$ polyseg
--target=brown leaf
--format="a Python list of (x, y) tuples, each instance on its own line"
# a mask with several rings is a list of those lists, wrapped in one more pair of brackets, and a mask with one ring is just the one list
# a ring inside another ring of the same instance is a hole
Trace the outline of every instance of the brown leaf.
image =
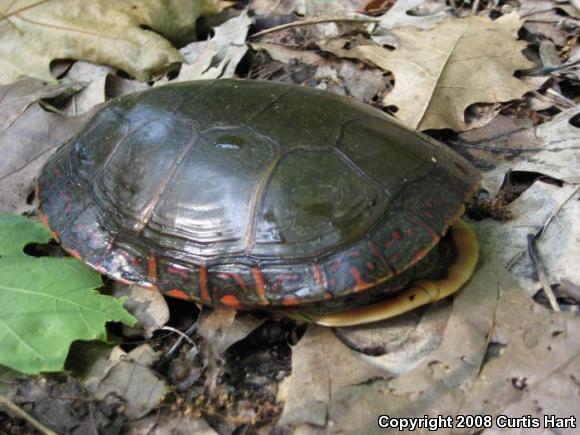
[(495, 103), (519, 98), (525, 93), (536, 88), (539, 83), (527, 83), (512, 76), (515, 70), (529, 68), (534, 65), (520, 53), (526, 44), (516, 40), (516, 32), (522, 25), (515, 14), (491, 21), (476, 17), (448, 20), (429, 31), (420, 31), (410, 28), (397, 29), (393, 31), (400, 41), (400, 48), (392, 51), (381, 47), (368, 45), (355, 47), (352, 51), (360, 57), (386, 70), (392, 71), (395, 77), (394, 90), (385, 97), (383, 104), (398, 106), (397, 117), (411, 128), (421, 130), (436, 128), (450, 128), (456, 130), (465, 130), (469, 128), (465, 119), (465, 110), (473, 103)]
[(57, 148), (71, 138), (79, 131), (89, 114), (83, 117), (69, 118), (44, 110), (36, 101), (43, 97), (58, 95), (70, 87), (65, 86), (47, 87), (28, 81), (0, 88), (0, 119), (4, 120), (0, 133), (0, 151), (2, 155), (0, 162), (0, 194), (1, 198), (0, 211), (21, 213), (33, 211), (33, 205), (26, 202), (33, 189), (33, 181), (48, 158)]
[(157, 359), (157, 355), (148, 344), (137, 347), (127, 354), (120, 356), (120, 360), (112, 366), (98, 384), (95, 394), (98, 399), (103, 399), (112, 394), (124, 399), (126, 403), (125, 413), (130, 418), (139, 418), (147, 414), (159, 405), (169, 390), (165, 383), (149, 366)]
[(174, 0), (169, 2), (161, 0), (151, 0), (144, 2), (101, 0), (80, 0), (73, 2), (62, 0), (3, 0), (0, 5), (2, 16), (0, 23), (0, 58), (4, 67), (0, 71), (0, 83), (10, 83), (23, 74), (53, 82), (49, 67), (51, 61), (55, 59), (80, 59), (115, 66), (142, 80), (147, 80), (152, 74), (184, 60), (179, 53), (165, 37), (179, 43), (194, 36), (195, 21), (202, 15), (219, 11), (219, 4), (212, 0)]
[(511, 416), (554, 414), (559, 417), (566, 417), (580, 413), (577, 375), (580, 369), (580, 319), (572, 314), (560, 313), (550, 313), (532, 301), (524, 290), (520, 289), (509, 274), (500, 268), (497, 272), (497, 279), (501, 283), (498, 306), (496, 314), (493, 342), (497, 343), (498, 352), (487, 362), (466, 396), (459, 413), (464, 414), (505, 414)]
[(280, 423), (296, 426), (308, 424), (323, 428), (328, 433), (377, 433), (376, 418), (381, 415), (408, 417), (441, 414), (453, 414), (462, 404), (466, 393), (477, 376), (483, 361), (493, 323), (499, 286), (504, 285), (495, 278), (499, 264), (491, 258), (484, 263), (464, 289), (454, 298), (452, 312), (444, 332), (443, 339), (438, 347), (419, 361), (415, 368), (395, 377), (391, 374), (360, 360), (360, 356), (347, 348), (328, 331), (320, 327), (311, 328), (294, 350), (292, 374), (288, 381), (285, 407)]

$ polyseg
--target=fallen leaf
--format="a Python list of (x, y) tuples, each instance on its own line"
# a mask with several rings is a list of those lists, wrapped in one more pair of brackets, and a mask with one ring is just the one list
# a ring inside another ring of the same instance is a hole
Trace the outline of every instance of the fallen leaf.
[(243, 339), (264, 322), (256, 318), (250, 314), (244, 313), (239, 313), (233, 310), (224, 308), (216, 308), (214, 309), (204, 309), (199, 320), (197, 330), (199, 334), (206, 340), (216, 354), (221, 354), (235, 343)]
[(143, 417), (159, 405), (169, 390), (166, 384), (149, 366), (159, 357), (148, 344), (144, 344), (121, 356), (120, 360), (109, 369), (105, 376), (101, 379), (94, 395), (100, 399), (104, 399), (109, 395), (115, 395), (122, 398), (126, 404), (125, 414), (132, 419)]
[(214, 29), (214, 37), (207, 41), (195, 42), (188, 45), (180, 50), (186, 61), (182, 66), (178, 77), (172, 81), (181, 81), (203, 79), (226, 78), (233, 77), (238, 64), (247, 51), (246, 39), (249, 27), (253, 21), (245, 11), (236, 17), (230, 19)]
[(443, 300), (385, 321), (372, 323), (353, 327), (336, 329), (337, 335), (350, 347), (362, 352), (361, 357), (374, 365), (381, 367), (386, 373), (400, 375), (413, 369), (427, 356), (440, 346), (446, 326), (452, 313), (452, 304), (450, 300)]
[(496, 343), (499, 351), (486, 363), (468, 392), (458, 413), (465, 415), (474, 414), (507, 415), (513, 417), (521, 417), (525, 415), (541, 417), (545, 414), (554, 414), (558, 417), (566, 417), (580, 414), (580, 403), (578, 399), (578, 375), (580, 368), (580, 318), (569, 313), (551, 313), (532, 301), (524, 290), (520, 289), (509, 274), (500, 268), (497, 272), (497, 280), (501, 283), (492, 342)]
[(87, 60), (95, 63), (108, 64), (121, 69), (141, 80), (146, 80), (153, 74), (184, 60), (180, 54), (164, 36), (178, 44), (194, 34), (195, 21), (202, 15), (219, 12), (219, 5), (214, 0), (175, 0), (168, 3), (162, 0), (151, 0), (145, 3), (132, 1), (120, 2), (109, 0), (82, 0), (71, 2), (64, 0), (41, 1), (35, 0), (3, 0), (0, 4), (3, 19), (0, 23), (0, 58), (4, 67), (0, 70), (0, 84), (14, 81), (22, 74), (48, 81), (55, 81), (50, 72), (49, 64), (54, 59), (70, 58)]
[(145, 337), (152, 337), (153, 332), (164, 326), (169, 320), (169, 309), (164, 297), (160, 292), (154, 289), (141, 287), (137, 285), (127, 285), (116, 282), (114, 284), (113, 296), (120, 298), (125, 298), (124, 305), (125, 309), (138, 320), (138, 325), (134, 328), (140, 336), (143, 330)]
[(519, 285), (527, 291), (530, 296), (535, 294), (540, 287), (527, 252), (527, 234), (536, 234), (552, 214), (557, 214), (545, 231), (543, 236), (537, 245), (545, 267), (552, 279), (552, 284), (558, 284), (562, 279), (580, 284), (580, 271), (577, 263), (580, 256), (580, 206), (578, 186), (569, 184), (560, 187), (538, 180), (507, 207), (513, 217), (508, 222), (500, 222), (489, 220), (480, 221), (475, 225), (484, 250), (495, 253), (505, 266), (511, 266), (510, 271), (518, 281)]
[(326, 433), (378, 433), (377, 420), (379, 415), (406, 417), (422, 417), (426, 415), (452, 415), (459, 409), (471, 384), (476, 378), (483, 362), (493, 323), (500, 283), (495, 277), (498, 263), (491, 259), (484, 262), (468, 284), (453, 299), (453, 307), (439, 346), (427, 355), (423, 355), (414, 368), (397, 376), (373, 366), (337, 340), (329, 330), (318, 327), (310, 328), (294, 350), (292, 373), (288, 381), (286, 401), (280, 423), (295, 426), (308, 424), (323, 428)]
[(343, 388), (367, 382), (372, 379), (386, 375), (379, 369), (364, 361), (354, 352), (334, 336), (331, 329), (312, 324), (292, 352), (292, 373), (288, 379), (286, 389), (286, 397), (279, 395), (279, 400), (285, 400), (284, 408), (279, 424), (296, 426), (307, 424), (323, 427), (327, 426), (330, 409), (334, 404), (335, 394)]
[(29, 107), (41, 99), (55, 97), (67, 91), (77, 91), (82, 88), (77, 84), (64, 84), (60, 85), (56, 84), (49, 84), (30, 78), (24, 78), (23, 80), (4, 86), (0, 86), (0, 132), (3, 132), (11, 126)]
[(257, 43), (251, 43), (250, 46), (255, 50), (263, 50), (274, 60), (287, 64), (293, 62), (303, 62), (303, 63), (315, 65), (324, 63), (324, 59), (319, 55), (316, 52), (303, 50), (293, 49), (279, 44), (264, 42), (265, 43), (259, 42)]
[(409, 26), (422, 29), (426, 29), (431, 28), (448, 16), (445, 5), (436, 2), (425, 0), (398, 0), (387, 12), (380, 17), (379, 28), (370, 35), (374, 38), (378, 30), (382, 29), (387, 30)]
[(144, 417), (132, 423), (127, 429), (126, 435), (218, 435), (218, 432), (211, 428), (207, 422), (199, 417), (180, 412), (176, 412), (170, 409), (164, 409), (160, 413), (156, 413)]
[(87, 85), (81, 90), (72, 96), (62, 110), (67, 116), (77, 116), (87, 112), (106, 100), (105, 87), (108, 75), (112, 73), (114, 69), (108, 66), (98, 65), (82, 61), (74, 63), (66, 75), (61, 81), (64, 84), (73, 84), (81, 82)]
[(524, 121), (513, 125), (504, 127), (497, 125), (493, 131), (487, 129), (465, 133), (461, 136), (462, 140), (457, 146), (491, 169), (485, 172), (482, 181), (482, 187), (490, 192), (492, 196), (496, 194), (501, 186), (508, 171), (528, 171), (540, 173), (572, 184), (580, 183), (580, 173), (577, 168), (580, 163), (580, 130), (574, 120), (580, 115), (580, 107), (576, 107), (560, 113), (551, 120), (538, 126), (527, 126)]
[(516, 40), (517, 31), (522, 24), (514, 14), (492, 21), (477, 17), (444, 21), (432, 30), (424, 31), (408, 28), (395, 29), (394, 33), (400, 40), (400, 48), (392, 51), (381, 47), (368, 45), (355, 47), (351, 51), (359, 57), (393, 73), (395, 77), (394, 90), (386, 96), (383, 102), (386, 106), (393, 105), (399, 107), (396, 116), (408, 126), (414, 129), (450, 128), (456, 130), (465, 130), (471, 127), (466, 124), (464, 114), (468, 106), (474, 103), (490, 103), (513, 100), (536, 88), (537, 84), (524, 82), (512, 76), (515, 70), (529, 68), (534, 65), (520, 53), (526, 44)]
[(306, 0), (249, 0), (248, 8), (258, 15), (286, 15), (294, 13), (300, 15), (304, 15), (306, 12)]
[(40, 98), (56, 96), (69, 89), (69, 85), (44, 86), (30, 79), (0, 88), (0, 121), (0, 144), (0, 194), (1, 198), (0, 211), (20, 213), (31, 212), (35, 207), (26, 201), (33, 191), (33, 181), (46, 161), (58, 147), (74, 136), (80, 129), (90, 113), (74, 118), (67, 117), (46, 111), (37, 103)]

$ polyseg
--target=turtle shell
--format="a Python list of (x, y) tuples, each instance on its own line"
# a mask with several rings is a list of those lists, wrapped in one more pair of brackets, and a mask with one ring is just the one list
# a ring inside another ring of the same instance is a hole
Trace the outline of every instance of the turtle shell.
[(44, 168), (36, 185), (41, 216), (68, 251), (101, 272), (119, 280), (157, 288), (166, 294), (212, 306), (221, 305), (240, 309), (328, 306), (330, 312), (348, 308), (368, 292), (398, 292), (428, 254), (462, 213), (478, 182), (477, 172), (467, 161), (440, 143), (408, 129), (384, 113), (355, 100), (314, 89), (271, 82), (236, 80), (208, 80), (173, 84), (114, 99), (101, 109), (74, 140), (62, 147)]

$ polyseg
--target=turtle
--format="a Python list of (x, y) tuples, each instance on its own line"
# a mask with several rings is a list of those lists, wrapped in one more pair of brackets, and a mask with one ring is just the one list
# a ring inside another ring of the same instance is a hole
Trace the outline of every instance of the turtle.
[(331, 326), (346, 326), (388, 318), (454, 293), (468, 281), (478, 261), (478, 244), (475, 235), (461, 218), (479, 183), (479, 173), (469, 162), (445, 145), (421, 133), (414, 132), (389, 115), (354, 98), (294, 84), (242, 79), (218, 79), (174, 83), (115, 98), (106, 103), (72, 140), (57, 150), (42, 170), (35, 184), (40, 219), (68, 253), (115, 280), (156, 289), (164, 294), (211, 307), (223, 306), (239, 310), (258, 310)]

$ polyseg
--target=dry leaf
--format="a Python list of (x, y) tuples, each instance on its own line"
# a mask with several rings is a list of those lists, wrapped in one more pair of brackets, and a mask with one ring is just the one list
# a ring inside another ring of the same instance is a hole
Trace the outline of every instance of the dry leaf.
[(152, 414), (133, 422), (126, 429), (126, 435), (218, 435), (218, 433), (210, 427), (206, 421), (199, 417), (167, 408)]
[(183, 64), (178, 77), (174, 81), (181, 81), (202, 79), (229, 78), (233, 77), (238, 64), (247, 51), (246, 39), (249, 27), (253, 22), (245, 10), (238, 16), (230, 19), (214, 29), (214, 36), (211, 40), (192, 43), (180, 50), (188, 63)]
[(81, 82), (87, 85), (82, 90), (72, 96), (63, 109), (63, 112), (69, 116), (76, 116), (87, 112), (99, 104), (105, 102), (106, 98), (105, 87), (108, 75), (114, 71), (110, 66), (98, 65), (82, 61), (74, 63), (61, 82), (67, 84), (72, 84)]
[(295, 13), (299, 15), (304, 15), (306, 12), (306, 0), (250, 0), (248, 8), (258, 15), (285, 15)]
[(364, 361), (353, 351), (337, 339), (329, 328), (312, 325), (308, 330), (294, 349), (292, 355), (292, 373), (288, 379), (286, 397), (279, 396), (279, 400), (285, 400), (284, 410), (278, 424), (298, 426), (304, 424), (309, 424), (324, 427), (328, 424), (329, 410), (333, 406), (334, 394), (346, 387), (363, 383), (386, 374), (379, 369)]
[(197, 330), (199, 334), (206, 340), (216, 354), (221, 354), (235, 343), (243, 339), (264, 322), (246, 313), (238, 313), (234, 310), (223, 308), (217, 308), (215, 309), (204, 309), (199, 320)]
[(164, 326), (169, 320), (169, 309), (164, 297), (159, 291), (153, 289), (141, 287), (137, 285), (126, 285), (121, 283), (115, 282), (113, 288), (113, 296), (118, 298), (122, 297), (126, 298), (123, 305), (125, 309), (138, 320), (138, 324), (134, 327), (124, 327), (125, 335), (129, 337), (134, 330), (140, 335), (142, 330), (146, 337), (152, 337), (153, 332)]
[(273, 43), (251, 43), (250, 46), (255, 50), (264, 50), (272, 59), (286, 64), (294, 62), (300, 62), (315, 65), (324, 63), (324, 59), (314, 51), (301, 50), (297, 50), (281, 45)]
[(31, 212), (35, 207), (26, 200), (33, 190), (33, 181), (46, 161), (55, 150), (78, 132), (85, 121), (86, 117), (69, 118), (46, 111), (36, 102), (41, 98), (58, 95), (71, 87), (66, 85), (46, 86), (31, 80), (28, 80), (0, 88), (0, 138), (0, 152), (2, 156), (0, 160), (0, 211), (20, 213)]
[(464, 115), (467, 107), (474, 103), (491, 103), (518, 99), (525, 93), (536, 88), (535, 84), (524, 82), (513, 77), (514, 70), (529, 68), (534, 65), (520, 53), (526, 44), (516, 40), (516, 34), (521, 24), (516, 15), (509, 15), (492, 22), (478, 17), (456, 20), (447, 20), (431, 30), (425, 31), (409, 28), (397, 29), (393, 31), (400, 40), (400, 48), (392, 51), (376, 46), (359, 46), (351, 50), (360, 57), (394, 73), (395, 83), (394, 90), (385, 97), (384, 104), (398, 106), (397, 117), (410, 127), (419, 130), (438, 128), (450, 128), (456, 130), (465, 130), (470, 127), (466, 124)]
[(159, 405), (169, 390), (165, 383), (149, 366), (159, 357), (148, 344), (144, 344), (121, 356), (118, 362), (112, 366), (98, 384), (95, 394), (98, 399), (103, 399), (110, 395), (115, 395), (124, 399), (126, 404), (125, 414), (130, 418), (139, 418), (147, 414)]
[(501, 186), (508, 171), (526, 171), (537, 172), (570, 183), (580, 183), (580, 172), (578, 168), (580, 164), (580, 131), (575, 120), (580, 114), (580, 107), (576, 107), (558, 114), (551, 120), (538, 126), (529, 126), (525, 128), (523, 123), (514, 124), (511, 128), (498, 125), (493, 129), (489, 128), (466, 133), (461, 136), (463, 140), (457, 145), (472, 155), (475, 159), (494, 169), (484, 173), (482, 185), (492, 196), (496, 194)]
[(184, 61), (182, 56), (163, 35), (176, 43), (182, 42), (193, 35), (196, 20), (202, 15), (218, 12), (219, 7), (215, 0), (173, 0), (169, 2), (162, 0), (151, 0), (146, 2), (102, 0), (79, 0), (72, 2), (64, 0), (41, 1), (37, 0), (1, 0), (0, 9), (3, 18), (0, 22), (0, 58), (3, 66), (0, 72), (0, 83), (10, 83), (23, 74), (48, 81), (54, 81), (49, 68), (50, 62), (55, 59), (82, 59), (102, 64), (108, 64), (121, 69), (141, 80), (147, 80), (152, 73), (160, 71), (175, 63)]
[(514, 263), (511, 272), (520, 284), (531, 296), (540, 288), (531, 262), (527, 253), (527, 234), (536, 234), (552, 214), (558, 213), (545, 231), (541, 240), (536, 243), (546, 269), (554, 285), (563, 280), (580, 283), (580, 270), (577, 265), (580, 254), (580, 193), (577, 185), (566, 184), (562, 187), (537, 181), (507, 207), (513, 217), (507, 222), (502, 223), (491, 220), (480, 221), (475, 225), (484, 250), (495, 253), (505, 266)]
[(498, 264), (492, 260), (485, 262), (466, 286), (453, 300), (453, 311), (446, 326), (440, 346), (428, 355), (424, 355), (414, 369), (397, 376), (362, 361), (360, 357), (341, 343), (327, 330), (317, 327), (307, 334), (293, 351), (293, 367), (287, 390), (286, 401), (280, 423), (296, 426), (309, 424), (324, 428), (327, 433), (378, 433), (377, 418), (383, 414), (404, 417), (454, 414), (462, 404), (466, 393), (476, 377), (483, 362), (496, 308), (499, 282), (495, 277)]
[(498, 344), (499, 351), (487, 362), (466, 396), (459, 413), (464, 415), (486, 414), (495, 415), (502, 414), (514, 417), (521, 417), (527, 415), (540, 417), (544, 414), (554, 414), (558, 417), (578, 416), (580, 412), (578, 377), (580, 366), (580, 318), (571, 314), (549, 312), (533, 302), (523, 290), (519, 289), (511, 276), (504, 270), (498, 269), (497, 279), (502, 283), (500, 287), (500, 298), (496, 314), (493, 342)]
[(409, 26), (422, 29), (432, 28), (436, 23), (441, 21), (448, 15), (444, 4), (426, 0), (398, 0), (385, 14), (380, 17), (379, 28), (386, 30)]
[[(440, 346), (446, 326), (452, 313), (452, 302), (449, 298), (387, 320), (348, 328), (339, 328), (336, 334), (352, 348), (359, 349), (364, 353), (361, 357), (374, 365), (381, 367), (387, 373), (400, 375), (413, 369), (427, 356)], [(371, 355), (367, 355), (363, 348), (373, 351)]]

